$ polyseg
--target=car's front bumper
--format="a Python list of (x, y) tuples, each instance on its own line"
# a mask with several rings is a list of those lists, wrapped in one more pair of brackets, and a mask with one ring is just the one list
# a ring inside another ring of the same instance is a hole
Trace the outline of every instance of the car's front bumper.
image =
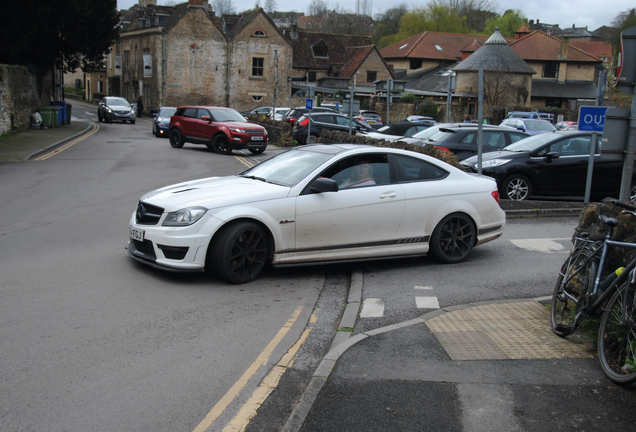
[(113, 121), (126, 121), (135, 120), (136, 116), (134, 111), (127, 113), (112, 111), (110, 112), (106, 111), (104, 115), (106, 120)]

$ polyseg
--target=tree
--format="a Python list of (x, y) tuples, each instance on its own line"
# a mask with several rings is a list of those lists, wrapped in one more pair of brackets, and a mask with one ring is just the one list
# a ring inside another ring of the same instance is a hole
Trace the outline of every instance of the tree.
[(507, 10), (504, 15), (493, 19), (487, 19), (484, 31), (485, 34), (490, 35), (494, 33), (498, 27), (500, 33), (505, 37), (514, 37), (516, 30), (528, 21), (527, 19), (520, 10)]
[(270, 14), (275, 12), (277, 7), (277, 4), (276, 0), (265, 0), (265, 11)]
[(450, 9), (455, 10), (458, 16), (465, 18), (465, 26), (473, 32), (481, 33), (486, 25), (486, 20), (494, 18), (498, 15), (496, 12), (496, 2), (491, 0), (437, 0), (437, 3), (441, 6), (445, 6)]
[(398, 33), (401, 18), (408, 12), (408, 7), (406, 3), (402, 3), (395, 7), (390, 8), (383, 13), (376, 15), (375, 20), (376, 20), (376, 24), (373, 35), (373, 40), (376, 46), (381, 38)]
[(613, 50), (617, 56), (620, 45), (620, 34), (625, 30), (632, 27), (636, 26), (636, 9), (632, 8), (622, 12), (617, 15), (612, 23), (612, 25), (616, 28), (616, 32), (612, 39)]
[(19, 2), (6, 2), (2, 11), (12, 18), (4, 21), (0, 33), (0, 38), (4, 41), (0, 46), (0, 63), (19, 64), (34, 65), (40, 75), (56, 67), (65, 72), (71, 72), (78, 68), (102, 63), (106, 53), (108, 53), (118, 34), (117, 26), (119, 19), (116, 0), (24, 0)]
[(231, 15), (236, 13), (236, 9), (233, 4), (233, 0), (214, 0), (213, 5), (214, 11), (217, 16), (227, 15)]

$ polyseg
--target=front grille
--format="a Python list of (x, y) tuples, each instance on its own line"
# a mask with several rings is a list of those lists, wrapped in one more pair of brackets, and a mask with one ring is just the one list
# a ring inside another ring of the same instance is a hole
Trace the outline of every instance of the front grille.
[(261, 135), (265, 133), (265, 131), (263, 130), (251, 130), (247, 129), (249, 130), (245, 130), (245, 133), (250, 134), (254, 134), (252, 135), (259, 134)]
[(150, 260), (156, 260), (156, 256), (152, 242), (151, 240), (145, 240), (142, 242), (135, 240), (131, 239), (131, 244), (133, 247), (132, 253), (143, 258)]
[(183, 260), (185, 257), (189, 249), (188, 247), (180, 247), (170, 246), (158, 244), (157, 247), (162, 251), (164, 255), (167, 259), (178, 260)]
[(164, 211), (164, 209), (160, 207), (154, 206), (140, 201), (137, 206), (136, 215), (135, 219), (138, 224), (145, 225), (156, 225), (159, 221)]

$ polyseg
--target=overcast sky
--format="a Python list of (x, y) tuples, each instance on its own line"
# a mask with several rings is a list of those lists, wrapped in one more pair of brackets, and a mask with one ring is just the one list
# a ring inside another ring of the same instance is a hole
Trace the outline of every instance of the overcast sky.
[[(590, 30), (595, 30), (604, 25), (610, 26), (612, 22), (618, 13), (636, 7), (633, 0), (522, 0), (494, 0), (500, 5), (499, 12), (503, 13), (506, 9), (520, 9), (528, 19), (537, 20), (550, 24), (557, 24), (563, 29), (574, 24), (578, 27), (586, 27)], [(276, 0), (277, 11), (285, 11), (308, 12), (309, 1), (298, 2), (297, 0)], [(391, 2), (380, 0), (373, 1), (373, 15), (383, 12), (391, 6), (403, 3), (399, 0)], [(356, 0), (328, 0), (327, 5), (334, 7), (339, 6), (347, 10), (355, 11)], [(253, 8), (257, 0), (232, 0), (237, 12)], [(138, 0), (117, 0), (119, 9), (127, 9), (138, 3)], [(426, 5), (428, 1), (405, 1), (408, 6), (421, 7)], [(157, 4), (162, 5), (168, 3), (177, 4), (186, 0), (177, 0), (170, 2), (166, 0), (158, 0)], [(260, 0), (261, 7), (265, 4), (265, 0)]]

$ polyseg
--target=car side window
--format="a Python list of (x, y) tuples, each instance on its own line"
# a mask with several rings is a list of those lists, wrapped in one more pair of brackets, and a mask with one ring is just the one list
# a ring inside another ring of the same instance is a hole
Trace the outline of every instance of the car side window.
[(182, 116), (185, 117), (196, 118), (197, 110), (196, 108), (186, 108), (183, 113)]
[(512, 144), (518, 141), (527, 137), (526, 135), (515, 133), (509, 133), (509, 136)]
[(203, 109), (198, 109), (196, 116), (197, 119), (202, 119), (202, 116), (210, 116), (210, 114), (207, 110)]
[(494, 131), (492, 132), (483, 132), (483, 139), (482, 141), (484, 149), (492, 150), (505, 147), (506, 145), (505, 137), (503, 132)]
[(404, 182), (423, 181), (436, 180), (444, 178), (448, 175), (447, 171), (431, 163), (418, 159), (402, 156), (395, 156), (397, 171), (397, 178), (398, 182)]
[(334, 123), (333, 116), (329, 115), (312, 115), (311, 117), (314, 122), (318, 122), (323, 123), (332, 124)]
[(388, 159), (386, 155), (382, 154), (367, 154), (365, 155), (358, 155), (340, 161), (322, 173), (321, 177), (331, 178), (337, 182), (340, 189), (348, 189), (352, 188), (365, 187), (390, 183)]
[(344, 126), (348, 127), (350, 124), (349, 118), (337, 116), (335, 118), (338, 125)]
[(474, 138), (475, 134), (476, 133), (468, 133), (460, 142), (460, 143), (465, 144), (471, 144)]
[(590, 147), (590, 137), (576, 137), (563, 141), (562, 149), (561, 152), (562, 156), (584, 156), (589, 155)]

